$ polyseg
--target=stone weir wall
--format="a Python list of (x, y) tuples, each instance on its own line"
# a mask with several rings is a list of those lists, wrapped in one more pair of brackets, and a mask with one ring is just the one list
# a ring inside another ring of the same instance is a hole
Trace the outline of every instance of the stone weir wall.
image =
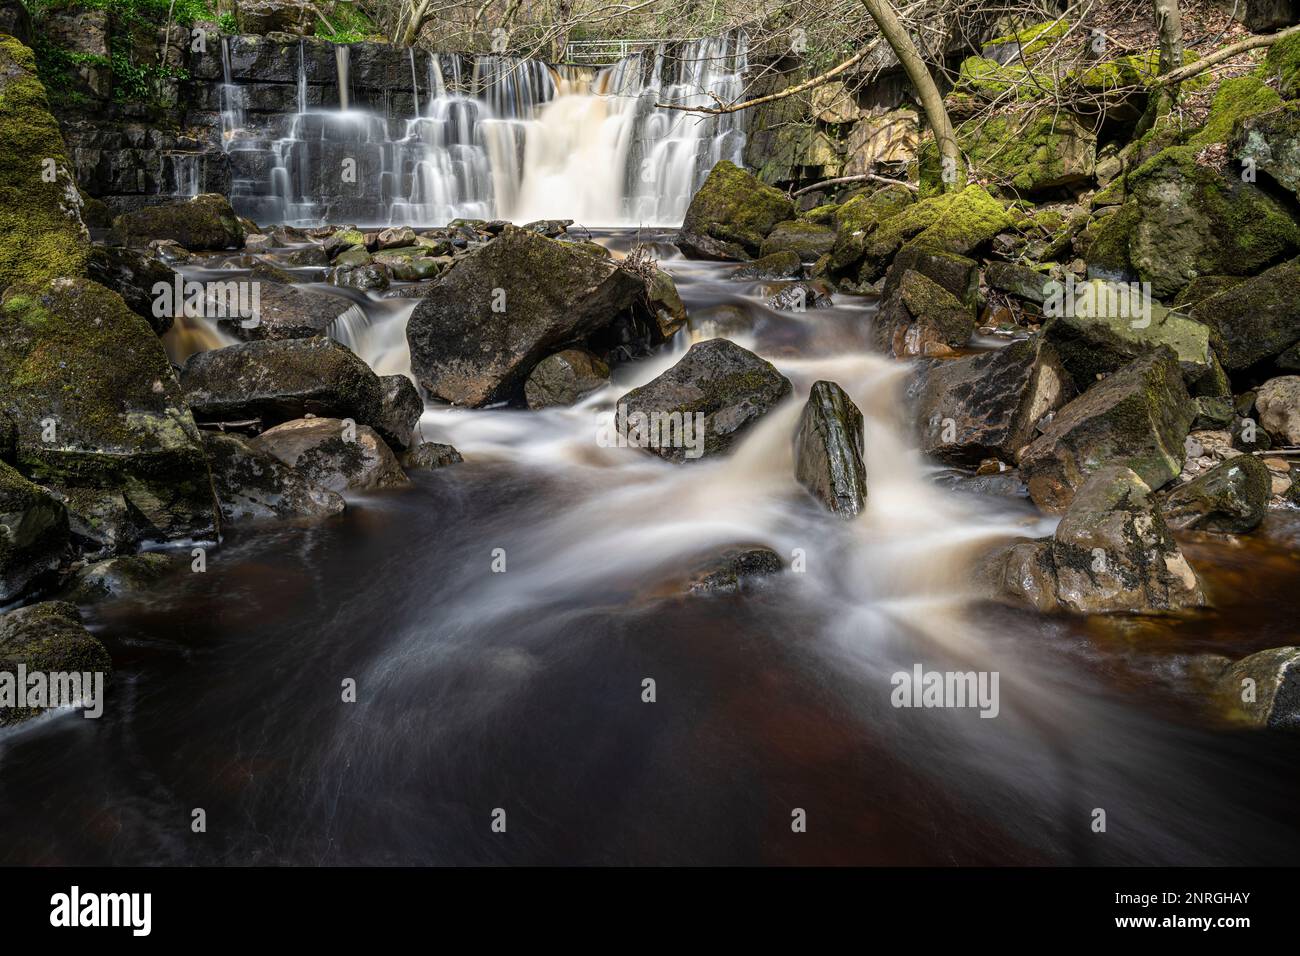
[[(202, 50), (193, 50), (190, 32), (176, 28), (168, 45), (174, 63), (182, 64), (187, 78), (165, 82), (156, 103), (118, 102), (112, 98), (111, 81), (95, 75), (81, 76), (77, 98), (57, 101), (55, 107), (79, 184), (88, 194), (104, 201), (113, 211), (123, 211), (181, 196), (210, 191), (230, 195), (234, 179), (251, 178), (267, 181), (270, 142), (283, 135), (303, 96), (308, 110), (340, 106), (339, 67), (335, 44), (306, 38), (207, 35)], [(400, 136), (399, 126), (413, 115), (416, 89), (423, 104), (429, 94), (428, 53), (417, 51), (414, 91), (410, 50), (379, 43), (358, 43), (347, 46), (350, 106), (369, 108), (385, 118)], [(455, 70), (467, 78), (472, 73), (472, 57), (443, 53), (436, 60), (448, 85)], [(226, 151), (231, 125), (242, 127), (240, 152)], [(227, 75), (239, 90), (232, 97), (225, 88)], [(306, 83), (299, 90), (300, 62)]]

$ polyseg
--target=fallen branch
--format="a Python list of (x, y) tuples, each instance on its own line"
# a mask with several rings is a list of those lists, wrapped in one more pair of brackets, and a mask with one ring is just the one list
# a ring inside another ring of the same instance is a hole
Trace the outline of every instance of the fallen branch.
[(1253, 36), (1228, 46), (1188, 64), (1160, 76), (1153, 81), (1153, 86), (1163, 86), (1180, 83), (1214, 66), (1252, 49), (1269, 46), (1286, 37), (1300, 33), (1300, 26), (1294, 26), (1273, 34), (1260, 36)]
[(871, 173), (829, 179), (794, 191), (790, 195), (791, 199), (824, 187), (864, 181), (873, 181), (902, 187), (914, 193), (919, 191), (919, 187), (910, 183)]

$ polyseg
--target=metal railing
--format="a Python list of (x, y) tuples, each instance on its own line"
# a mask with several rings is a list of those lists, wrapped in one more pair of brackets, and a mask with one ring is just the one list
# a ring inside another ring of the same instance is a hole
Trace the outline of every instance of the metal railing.
[(638, 39), (575, 41), (569, 42), (564, 49), (563, 62), (603, 65), (611, 64), (630, 55), (651, 49), (662, 43), (688, 43), (693, 41), (679, 38), (644, 38)]

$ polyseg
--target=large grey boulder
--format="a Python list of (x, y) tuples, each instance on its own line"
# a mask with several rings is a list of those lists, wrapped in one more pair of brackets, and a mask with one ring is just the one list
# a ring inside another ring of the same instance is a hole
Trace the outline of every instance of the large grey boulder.
[(223, 520), (229, 523), (263, 520), (324, 517), (341, 513), (346, 508), (343, 498), (334, 491), (316, 484), (277, 458), (256, 449), (246, 439), (232, 434), (209, 432), (204, 434), (204, 442), (209, 458), (214, 487)]
[(435, 280), (409, 319), (407, 334), (414, 375), (429, 394), (455, 404), (473, 407), (521, 398), (526, 377), (543, 358), (567, 346), (578, 344), (646, 299), (644, 278), (584, 245), (549, 239), (531, 231), (507, 225), (499, 236), (462, 257)]
[(1165, 346), (1120, 369), (1059, 410), (1040, 436), (1025, 449), (1019, 463), (1034, 502), (1046, 511), (1064, 511), (1077, 491), (1093, 472), (1107, 465), (1123, 465), (1133, 469), (1148, 486), (1158, 489), (1180, 473), (1184, 457), (1184, 443), (1195, 416), (1195, 408), (1184, 384), (1176, 355)]
[(1292, 375), (1270, 379), (1261, 386), (1256, 395), (1255, 404), (1260, 416), (1259, 423), (1264, 429), (1284, 443), (1295, 445), (1300, 444), (1300, 376)]
[(186, 201), (150, 206), (117, 216), (107, 238), (112, 245), (141, 246), (158, 239), (171, 239), (191, 251), (222, 250), (243, 247), (245, 229), (227, 199), (219, 194), (203, 194)]
[(424, 405), (415, 386), (406, 375), (394, 374), (379, 377), (382, 396), (382, 413), (377, 421), (370, 423), (395, 451), (402, 451), (411, 447), (424, 410)]
[[(334, 323), (354, 306), (344, 298), (327, 293), (300, 288), (283, 282), (254, 279), (256, 283), (256, 308), (249, 308), (250, 315), (230, 315), (221, 317), (220, 324), (238, 338), (245, 340), (275, 340), (321, 336), (330, 332)], [(209, 290), (214, 296), (219, 294), (216, 283), (209, 283)], [(250, 289), (249, 300), (253, 300)]]
[(1300, 292), (1300, 259), (1291, 259), (1195, 304), (1190, 313), (1192, 318), (1208, 326), (1215, 352), (1223, 366), (1228, 372), (1239, 372), (1282, 353), (1300, 341), (1300, 310), (1295, 305)]
[(250, 443), (256, 451), (272, 456), (297, 471), (311, 483), (336, 492), (371, 490), (405, 484), (408, 480), (389, 447), (374, 430), (364, 425), (350, 425), (345, 421), (329, 418), (307, 418), (284, 423), (260, 434)]
[(124, 247), (90, 246), (87, 262), (87, 273), (90, 278), (121, 295), (129, 308), (148, 322), (157, 334), (163, 334), (173, 325), (176, 308), (170, 310), (154, 308), (159, 296), (154, 293), (155, 285), (162, 283), (174, 289), (176, 274), (172, 268), (158, 259)]
[(866, 469), (864, 463), (864, 421), (860, 410), (838, 384), (819, 380), (813, 385), (800, 417), (794, 437), (795, 478), (806, 488), (832, 513), (845, 518), (855, 517), (864, 510), (867, 497)]
[(1036, 425), (1046, 415), (1062, 407), (1075, 396), (1074, 386), (1053, 347), (1039, 338), (1018, 341), (989, 353), (946, 360), (936, 360), (922, 365), (909, 389), (915, 400), (917, 433), (924, 453), (950, 466), (972, 468), (993, 457), (1014, 466), (1020, 453), (1036, 436)]
[[(727, 339), (714, 339), (695, 344), (675, 365), (650, 382), (622, 396), (617, 403), (621, 413), (620, 432), (627, 437), (628, 443), (676, 463), (726, 453), (759, 419), (792, 393), (792, 384), (767, 361)], [(696, 432), (696, 420), (702, 422), (703, 437)], [(679, 440), (689, 437), (694, 443)]]
[(1173, 487), (1161, 497), (1161, 509), (1164, 518), (1171, 528), (1231, 533), (1244, 533), (1255, 529), (1264, 519), (1271, 494), (1272, 479), (1268, 468), (1256, 456), (1246, 454), (1235, 456), (1215, 466), (1192, 480)]

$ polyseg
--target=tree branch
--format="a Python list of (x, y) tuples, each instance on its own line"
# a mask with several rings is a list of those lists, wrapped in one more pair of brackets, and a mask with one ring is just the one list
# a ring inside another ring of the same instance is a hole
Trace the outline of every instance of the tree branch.
[(1294, 26), (1273, 34), (1260, 36), (1253, 36), (1228, 46), (1188, 64), (1164, 74), (1155, 79), (1152, 85), (1161, 86), (1180, 83), (1210, 68), (1251, 49), (1269, 46), (1286, 37), (1300, 33), (1300, 26)]
[(789, 195), (793, 198), (829, 186), (865, 181), (873, 181), (902, 187), (914, 193), (919, 191), (918, 185), (872, 173), (833, 178), (798, 189)]

